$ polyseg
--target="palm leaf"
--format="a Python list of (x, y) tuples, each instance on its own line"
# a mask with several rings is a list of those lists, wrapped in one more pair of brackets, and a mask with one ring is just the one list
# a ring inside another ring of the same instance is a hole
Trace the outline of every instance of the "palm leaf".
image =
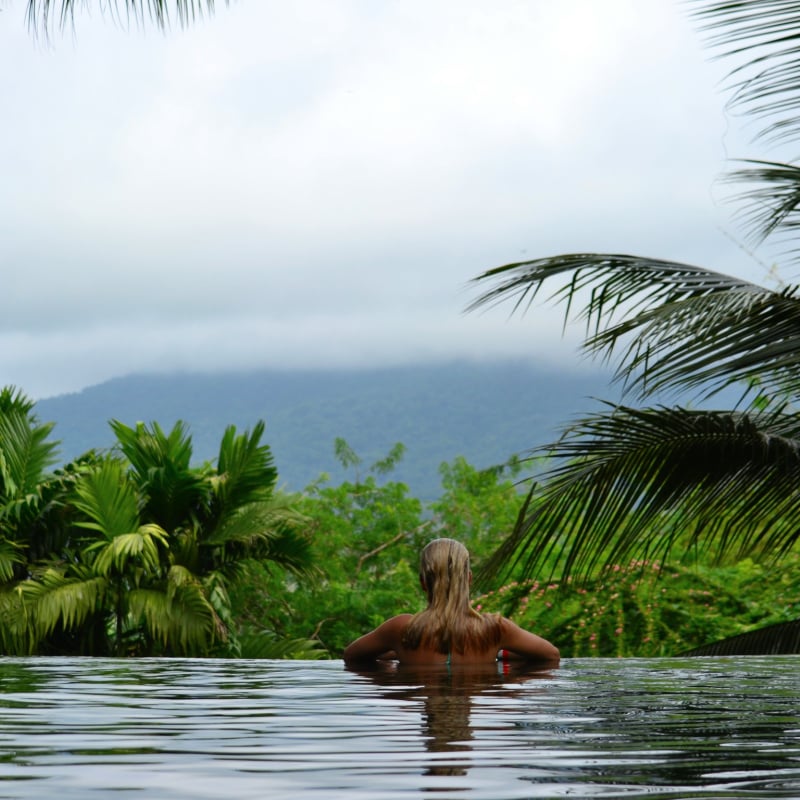
[(168, 434), (155, 421), (149, 427), (139, 422), (134, 429), (114, 419), (110, 424), (116, 436), (119, 448), (131, 465), (133, 477), (145, 501), (142, 514), (165, 529), (171, 532), (184, 525), (191, 525), (206, 505), (208, 490), (203, 474), (191, 468), (192, 440), (185, 423), (178, 420)]
[(7, 655), (29, 655), (33, 652), (36, 638), (30, 618), (23, 603), (21, 593), (16, 586), (10, 587), (0, 587), (0, 653)]
[(109, 586), (106, 578), (86, 572), (73, 576), (66, 575), (62, 569), (48, 568), (37, 580), (31, 579), (22, 582), (20, 586), (25, 605), (31, 611), (38, 635), (43, 638), (51, 634), (59, 625), (65, 630), (74, 630), (81, 626), (88, 616), (100, 608)]
[(749, 115), (767, 122), (760, 135), (770, 138), (793, 140), (800, 132), (800, 3), (795, 0), (746, 0), (709, 2), (705, 0), (691, 0), (691, 4), (697, 7), (693, 14), (708, 35), (708, 43), (725, 57), (740, 62), (730, 73), (733, 93), (731, 104)]
[[(744, 225), (752, 232), (757, 245), (773, 234), (794, 236), (800, 228), (800, 167), (784, 163), (750, 159), (743, 162), (746, 166), (731, 173), (727, 178), (729, 182), (746, 184), (753, 187), (742, 194), (742, 198), (745, 202), (741, 216)], [(789, 248), (787, 255), (795, 252), (797, 248)]]
[[(709, 2), (705, 0), (691, 0), (698, 9), (693, 13), (709, 36), (709, 44), (723, 56), (736, 64), (729, 75), (733, 94), (730, 105), (761, 121), (764, 125), (758, 135), (772, 141), (793, 141), (800, 131), (800, 3), (792, 0), (739, 0), (735, 2)], [(759, 241), (776, 232), (792, 234), (797, 231), (800, 196), (800, 174), (796, 166), (779, 162), (751, 161), (750, 166), (731, 174), (731, 180), (756, 185), (742, 193), (741, 198), (745, 203), (745, 221)]]
[(47, 440), (53, 430), (53, 423), (40, 424), (37, 419), (21, 408), (7, 407), (4, 411), (0, 411), (0, 501), (4, 503), (34, 495), (46, 471), (56, 460), (57, 442)]
[(220, 444), (217, 466), (218, 475), (214, 482), (219, 519), (249, 503), (268, 500), (272, 493), (278, 475), (269, 445), (259, 443), (265, 429), (264, 421), (258, 421), (251, 432), (237, 434), (235, 426), (227, 426)]
[(152, 639), (160, 643), (166, 654), (184, 656), (207, 655), (216, 642), (225, 640), (228, 633), (206, 597), (202, 585), (187, 571), (179, 567), (173, 567), (170, 571), (165, 588), (149, 587), (133, 589), (128, 594), (129, 614), (133, 620), (143, 620)]
[(152, 640), (159, 642), (165, 648), (169, 646), (172, 637), (173, 619), (170, 599), (164, 591), (153, 587), (140, 587), (130, 591), (128, 595), (128, 612), (131, 619), (135, 624), (142, 620)]
[[(204, 14), (213, 12), (215, 4), (213, 0), (141, 0), (112, 0), (106, 4), (101, 4), (101, 9), (106, 5), (116, 21), (134, 22), (141, 23), (149, 17), (161, 28), (166, 28), (175, 17), (181, 26), (187, 25)], [(88, 5), (85, 0), (27, 0), (27, 15), (29, 23), (32, 27), (46, 30), (52, 25), (52, 18), (56, 18), (59, 26), (63, 28), (69, 23), (74, 23), (75, 6)]]
[(293, 659), (316, 660), (324, 658), (326, 654), (318, 640), (287, 638), (266, 630), (255, 631), (248, 630), (237, 635), (238, 648), (237, 657), (247, 659)]
[(474, 280), (494, 284), (467, 307), (469, 311), (510, 299), (513, 313), (529, 308), (545, 281), (561, 278), (564, 282), (549, 297), (565, 305), (565, 324), (571, 319), (574, 306), (586, 327), (585, 352), (608, 360), (620, 350), (615, 378), (629, 390), (643, 396), (670, 388), (704, 388), (708, 394), (738, 381), (758, 380), (766, 390), (800, 394), (800, 300), (796, 288), (777, 292), (742, 280), (691, 265), (628, 255), (596, 254), (572, 254), (508, 264), (483, 273)]
[(159, 544), (164, 548), (168, 547), (167, 533), (157, 525), (150, 524), (141, 526), (134, 532), (118, 534), (108, 542), (99, 542), (87, 547), (86, 552), (96, 549), (98, 550), (93, 567), (100, 575), (107, 576), (114, 570), (119, 574), (123, 574), (132, 561), (150, 576), (158, 575), (160, 567)]
[(230, 580), (241, 574), (242, 565), (249, 560), (267, 561), (300, 574), (306, 574), (314, 567), (310, 540), (306, 532), (310, 520), (296, 509), (294, 497), (280, 491), (265, 502), (249, 503), (224, 518), (213, 532), (202, 544), (203, 551), (214, 551), (213, 564)]
[(800, 654), (800, 619), (774, 624), (728, 638), (681, 653), (682, 656), (710, 656), (757, 655)]
[(543, 488), (534, 487), (511, 535), (481, 570), (483, 580), (518, 566), (521, 577), (537, 576), (543, 570), (563, 575), (590, 576), (599, 566), (626, 562), (632, 558), (665, 559), (675, 550), (687, 553), (699, 548), (739, 556), (765, 554), (777, 560), (800, 539), (800, 417), (776, 411), (757, 415), (660, 407), (641, 409), (618, 406), (580, 421), (548, 450), (553, 457), (564, 460), (543, 475)]
[(135, 489), (127, 480), (123, 465), (118, 460), (106, 459), (97, 467), (81, 475), (76, 484), (74, 506), (88, 518), (75, 523), (80, 527), (100, 532), (106, 540), (110, 540), (119, 535), (131, 533), (139, 528), (139, 500)]
[(12, 385), (8, 385), (0, 388), (0, 416), (10, 413), (17, 413), (27, 416), (31, 415), (35, 406), (35, 402), (28, 397), (22, 390)]
[(114, 419), (109, 423), (117, 439), (117, 444), (143, 482), (153, 469), (172, 463), (177, 469), (186, 471), (190, 468), (192, 453), (192, 441), (186, 424), (180, 420), (175, 423), (169, 434), (165, 433), (157, 422), (153, 422), (150, 427), (139, 421), (133, 429), (118, 420)]
[(14, 576), (16, 566), (26, 563), (26, 558), (19, 545), (0, 536), (0, 583), (11, 581)]

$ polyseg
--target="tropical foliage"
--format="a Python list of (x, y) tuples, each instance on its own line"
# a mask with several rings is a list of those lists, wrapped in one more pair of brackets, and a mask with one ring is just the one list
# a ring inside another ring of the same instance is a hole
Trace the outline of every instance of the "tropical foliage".
[(517, 623), (558, 643), (563, 657), (647, 657), (680, 655), (695, 651), (705, 652), (708, 642), (740, 636), (754, 627), (769, 626), (770, 636), (760, 644), (760, 652), (782, 652), (775, 645), (775, 633), (787, 629), (800, 614), (800, 556), (796, 553), (786, 558), (784, 571), (775, 576), (767, 566), (747, 559), (720, 567), (703, 561), (691, 565), (669, 564), (646, 560), (610, 565), (588, 580), (569, 577), (556, 581), (512, 581), (475, 599), (482, 611), (498, 611), (512, 617)]
[(268, 445), (262, 444), (263, 422), (242, 434), (229, 426), (222, 438), (216, 465), (191, 466), (191, 438), (180, 421), (167, 433), (156, 424), (129, 427), (115, 420), (111, 423), (118, 442), (116, 450), (102, 455), (92, 452), (50, 475), (46, 470), (53, 460), (55, 445), (47, 439), (51, 426), (39, 424), (28, 398), (9, 388), (0, 393), (0, 639), (3, 652), (111, 655), (247, 655), (247, 642), (259, 653), (314, 653), (312, 644), (280, 642), (270, 651), (270, 632), (258, 625), (239, 632), (232, 616), (229, 589), (251, 561), (268, 562), (299, 575), (310, 568), (310, 553), (305, 520), (292, 503), (274, 489), (277, 474)]
[[(532, 490), (519, 523), (488, 564), (489, 573), (510, 568), (525, 580), (541, 572), (593, 581), (601, 569), (635, 560), (650, 561), (704, 548), (721, 558), (768, 557), (793, 566), (800, 530), (800, 417), (794, 405), (800, 393), (800, 286), (773, 290), (695, 266), (636, 256), (611, 254), (573, 254), (516, 263), (489, 270), (475, 280), (489, 287), (474, 301), (473, 308), (511, 299), (517, 311), (526, 309), (544, 284), (557, 283), (554, 297), (565, 304), (569, 320), (575, 310), (586, 326), (585, 350), (592, 356), (617, 359), (617, 377), (630, 395), (642, 401), (669, 389), (711, 399), (723, 388), (740, 384), (742, 399), (736, 408), (706, 411), (685, 407), (611, 405), (568, 428), (561, 440), (543, 450), (560, 460)], [(800, 125), (800, 5), (786, 0), (727, 3), (695, 1), (692, 6), (714, 45), (736, 60), (733, 103), (764, 121), (762, 136), (794, 140)], [(757, 239), (796, 233), (800, 200), (800, 170), (793, 164), (750, 160), (732, 178), (747, 182), (746, 217)], [(796, 244), (787, 253), (796, 257)]]
[(337, 439), (334, 449), (342, 466), (349, 469), (353, 479), (332, 486), (326, 475), (307, 489), (300, 508), (310, 521), (312, 557), (317, 570), (312, 580), (299, 581), (274, 569), (268, 575), (257, 565), (233, 592), (234, 606), (242, 609), (242, 616), (269, 621), (270, 626), (287, 637), (315, 638), (331, 656), (339, 656), (348, 642), (399, 612), (421, 610), (424, 600), (418, 580), (418, 558), (423, 545), (437, 536), (457, 537), (467, 545), (477, 567), (514, 520), (522, 499), (509, 476), (514, 472), (502, 468), (478, 470), (461, 458), (441, 465), (442, 495), (427, 507), (410, 495), (406, 484), (391, 479), (390, 473), (403, 455), (403, 445), (396, 445), (385, 458), (366, 466), (344, 439)]
[[(342, 439), (335, 443), (336, 456), (353, 478), (334, 486), (324, 475), (301, 496), (286, 496), (274, 490), (275, 470), (260, 424), (245, 435), (226, 430), (215, 465), (191, 466), (191, 438), (181, 422), (167, 432), (158, 425), (112, 423), (118, 446), (108, 453), (93, 452), (51, 473), (47, 470), (54, 456), (50, 425), (38, 423), (31, 403), (17, 391), (1, 392), (0, 453), (3, 485), (0, 597), (0, 653), (241, 656), (253, 658), (337, 657), (349, 641), (398, 611), (420, 609), (423, 599), (416, 572), (420, 548), (433, 536), (451, 536), (466, 542), (478, 570), (514, 522), (525, 499), (514, 482), (520, 465), (478, 470), (460, 457), (441, 465), (442, 493), (426, 506), (390, 475), (405, 452), (401, 444), (370, 466)], [(800, 614), (798, 554), (788, 555), (783, 575), (771, 575), (761, 563), (746, 559), (733, 566), (713, 567), (714, 551), (697, 551), (691, 566), (645, 560), (597, 569), (588, 583), (568, 576), (548, 583), (531, 579), (491, 585), (476, 601), (485, 610), (500, 611), (559, 644), (564, 656), (675, 654), (757, 624), (783, 624)]]

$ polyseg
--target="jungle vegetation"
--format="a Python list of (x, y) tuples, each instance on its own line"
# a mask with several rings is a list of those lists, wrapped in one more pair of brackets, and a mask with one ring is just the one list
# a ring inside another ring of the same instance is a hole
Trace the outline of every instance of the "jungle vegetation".
[[(477, 276), (484, 290), (472, 307), (508, 300), (524, 311), (544, 284), (556, 284), (555, 296), (586, 322), (586, 350), (592, 356), (617, 359), (617, 376), (629, 392), (630, 404), (615, 403), (569, 427), (558, 441), (539, 450), (555, 461), (525, 498), (510, 535), (497, 550), (495, 520), (464, 532), (485, 582), (481, 606), (507, 608), (571, 654), (628, 654), (629, 641), (677, 651), (693, 644), (684, 636), (693, 623), (705, 628), (726, 601), (720, 620), (771, 624), (764, 646), (778, 646), (786, 631), (797, 631), (797, 550), (800, 537), (800, 416), (795, 407), (800, 386), (800, 286), (790, 283), (774, 289), (696, 266), (629, 254), (578, 253), (507, 264)], [(242, 654), (250, 634), (270, 643), (292, 641), (296, 608), (308, 607), (296, 652), (314, 652), (318, 641), (333, 655), (349, 630), (332, 625), (346, 618), (362, 630), (398, 600), (385, 587), (398, 585), (406, 598), (414, 582), (410, 554), (422, 536), (451, 530), (443, 508), (427, 517), (402, 485), (380, 485), (373, 476), (334, 488), (321, 483), (299, 499), (281, 498), (260, 423), (251, 431), (226, 430), (215, 463), (191, 468), (190, 437), (178, 424), (169, 433), (153, 425), (114, 426), (119, 445), (110, 455), (90, 452), (53, 473), (49, 425), (39, 423), (27, 398), (8, 388), (0, 398), (0, 644), (5, 652), (89, 652), (119, 654)], [(714, 49), (732, 60), (732, 103), (764, 123), (759, 142), (793, 143), (800, 132), (800, 4), (791, 0), (689, 1)], [(779, 160), (746, 159), (730, 178), (744, 184), (744, 221), (757, 241), (785, 237), (787, 266), (796, 260), (800, 166)], [(124, 13), (166, 25), (172, 13), (182, 25), (214, 7), (211, 0), (124, 4)], [(709, 397), (732, 385), (742, 385), (742, 400), (736, 407), (701, 411), (687, 401), (674, 406), (642, 405), (658, 391)], [(75, 1), (28, 0), (33, 26), (70, 20)], [(250, 579), (248, 598), (270, 601), (251, 623), (271, 618), (272, 629), (240, 627), (235, 596)], [(762, 597), (768, 600), (772, 616), (755, 611)], [(574, 652), (561, 644), (570, 635)]]
[[(286, 658), (338, 657), (348, 642), (393, 614), (422, 608), (416, 565), (422, 546), (436, 536), (453, 536), (469, 546), (476, 570), (489, 563), (492, 552), (526, 506), (519, 485), (519, 461), (478, 470), (461, 456), (440, 466), (441, 494), (435, 501), (422, 502), (392, 476), (406, 449), (399, 442), (381, 459), (366, 464), (344, 438), (334, 441), (334, 454), (350, 477), (336, 485), (324, 474), (302, 492), (288, 495), (276, 489), (278, 474), (261, 422), (242, 433), (229, 425), (222, 437), (216, 459), (193, 466), (191, 433), (181, 421), (166, 431), (155, 422), (130, 426), (111, 420), (116, 443), (111, 449), (91, 450), (68, 464), (52, 468), (55, 449), (52, 424), (39, 421), (32, 401), (8, 386), (0, 392), (0, 654)], [(592, 576), (568, 575), (551, 582), (517, 576), (488, 581), (476, 602), (485, 611), (500, 611), (558, 643), (563, 655), (672, 655), (759, 625), (782, 624), (800, 614), (800, 575), (796, 569), (772, 578), (763, 563), (751, 559), (720, 565), (700, 555), (691, 565), (649, 561), (622, 562)], [(784, 560), (796, 568), (797, 547)], [(542, 573), (557, 565), (554, 557)]]
[[(512, 300), (514, 310), (523, 313), (544, 286), (554, 284), (551, 296), (564, 304), (567, 320), (576, 315), (586, 325), (585, 350), (590, 356), (616, 360), (616, 374), (632, 403), (614, 403), (568, 427), (558, 441), (542, 449), (557, 461), (531, 491), (518, 524), (486, 565), (486, 575), (504, 570), (529, 580), (545, 570), (556, 580), (575, 574), (589, 581), (633, 560), (645, 563), (699, 555), (736, 563), (749, 558), (776, 566), (773, 576), (794, 574), (800, 525), (800, 415), (796, 406), (800, 389), (800, 286), (788, 284), (772, 289), (696, 266), (635, 255), (579, 253), (540, 258), (493, 268), (475, 278), (484, 289), (471, 308)], [(789, 0), (728, 2), (692, 1), (689, 5), (712, 47), (734, 65), (730, 73), (732, 104), (761, 122), (760, 143), (796, 143), (800, 129), (800, 4)], [(795, 236), (800, 219), (800, 167), (793, 163), (746, 158), (729, 178), (741, 184), (745, 223), (756, 242), (784, 237), (786, 265), (795, 265), (799, 250)], [(671, 406), (643, 405), (656, 391), (710, 397), (733, 385), (741, 386), (741, 403), (735, 407), (701, 411), (686, 403)], [(800, 622), (773, 630), (772, 648), (786, 632), (797, 645)]]

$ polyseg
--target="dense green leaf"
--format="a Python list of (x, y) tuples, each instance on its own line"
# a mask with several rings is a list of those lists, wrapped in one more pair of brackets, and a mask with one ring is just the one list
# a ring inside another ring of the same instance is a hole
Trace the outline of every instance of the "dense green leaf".
[(39, 637), (46, 637), (59, 626), (67, 630), (76, 628), (82, 624), (88, 616), (99, 609), (109, 588), (108, 582), (104, 577), (91, 575), (87, 572), (73, 576), (66, 575), (64, 569), (48, 568), (37, 580), (31, 579), (21, 583), (21, 589), (26, 607), (30, 608)]
[(269, 446), (260, 442), (266, 425), (260, 420), (252, 430), (238, 435), (235, 426), (228, 426), (224, 432), (220, 446), (217, 465), (218, 475), (214, 482), (220, 518), (249, 503), (268, 500), (273, 490), (278, 475)]
[(174, 531), (180, 527), (192, 525), (202, 513), (207, 501), (209, 488), (202, 472), (191, 468), (192, 441), (186, 425), (178, 420), (168, 434), (154, 421), (149, 427), (139, 422), (133, 429), (114, 419), (110, 424), (117, 438), (119, 448), (131, 465), (132, 473), (138, 488), (144, 498), (143, 514), (168, 531)]
[(129, 562), (133, 561), (151, 576), (158, 576), (160, 565), (159, 545), (168, 547), (166, 532), (157, 525), (143, 525), (135, 532), (117, 534), (111, 541), (98, 543), (100, 547), (93, 545), (89, 547), (98, 550), (94, 563), (94, 568), (101, 576), (108, 576), (113, 571), (123, 573), (129, 568)]
[(493, 575), (505, 565), (520, 565), (522, 577), (538, 576), (545, 567), (551, 573), (591, 576), (600, 565), (640, 558), (668, 558), (676, 547), (685, 552), (712, 548), (741, 557), (755, 553), (775, 558), (789, 552), (800, 536), (800, 417), (775, 411), (760, 415), (658, 407), (643, 409), (616, 407), (609, 413), (590, 416), (566, 431), (563, 438), (547, 448), (550, 454), (565, 461), (545, 473), (513, 532), (485, 568), (485, 574)]
[(88, 518), (77, 523), (80, 527), (99, 532), (106, 540), (111, 540), (118, 536), (136, 531), (139, 526), (139, 501), (135, 487), (127, 481), (123, 465), (116, 460), (106, 459), (95, 469), (81, 475), (76, 485), (74, 506)]
[(23, 395), (16, 405), (8, 400), (0, 405), (0, 503), (6, 503), (35, 495), (40, 481), (48, 469), (55, 461), (56, 442), (48, 440), (53, 428), (53, 423), (40, 424), (34, 415), (28, 411), (28, 402)]

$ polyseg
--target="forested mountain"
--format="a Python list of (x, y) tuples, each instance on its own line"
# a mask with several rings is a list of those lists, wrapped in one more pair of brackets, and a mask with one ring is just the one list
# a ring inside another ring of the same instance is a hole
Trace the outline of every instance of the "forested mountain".
[(423, 500), (439, 495), (439, 464), (461, 455), (476, 467), (488, 467), (553, 438), (562, 423), (596, 405), (591, 398), (617, 396), (618, 390), (610, 388), (607, 374), (563, 372), (525, 362), (464, 363), (357, 370), (265, 371), (241, 373), (136, 375), (115, 379), (77, 393), (39, 400), (35, 410), (41, 421), (55, 421), (54, 437), (62, 442), (61, 457), (64, 462), (92, 448), (109, 447), (114, 440), (108, 422), (115, 418), (127, 424), (156, 421), (165, 429), (182, 419), (190, 426), (197, 462), (213, 459), (225, 426), (232, 423), (243, 430), (262, 418), (267, 424), (266, 440), (272, 448), (282, 485), (298, 491), (325, 472), (336, 482), (346, 476), (334, 458), (334, 439), (342, 436), (363, 459), (363, 468), (385, 456), (394, 443), (402, 442), (408, 450), (391, 478), (404, 481)]

